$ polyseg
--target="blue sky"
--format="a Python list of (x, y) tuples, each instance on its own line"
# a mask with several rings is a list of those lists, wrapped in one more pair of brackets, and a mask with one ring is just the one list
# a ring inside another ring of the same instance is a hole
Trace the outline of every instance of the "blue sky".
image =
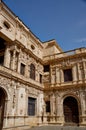
[(47, 41), (53, 39), (55, 39), (63, 50), (65, 51), (75, 49), (75, 48), (86, 47), (86, 0), (3, 0), (14, 13), (27, 25), (30, 29), (42, 42)]

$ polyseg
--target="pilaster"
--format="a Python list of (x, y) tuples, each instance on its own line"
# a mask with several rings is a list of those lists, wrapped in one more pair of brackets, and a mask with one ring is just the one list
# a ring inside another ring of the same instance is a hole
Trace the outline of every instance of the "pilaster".
[(5, 51), (4, 58), (4, 66), (8, 68), (10, 67), (10, 56), (9, 47), (7, 46)]
[(56, 68), (56, 84), (59, 84), (60, 82), (60, 72), (59, 68)]
[(78, 79), (77, 78), (77, 68), (76, 64), (75, 64), (72, 69), (73, 75), (73, 80), (75, 83)]
[(15, 70), (15, 60), (16, 54), (16, 50), (13, 50), (13, 55), (11, 65), (11, 69), (14, 70)]

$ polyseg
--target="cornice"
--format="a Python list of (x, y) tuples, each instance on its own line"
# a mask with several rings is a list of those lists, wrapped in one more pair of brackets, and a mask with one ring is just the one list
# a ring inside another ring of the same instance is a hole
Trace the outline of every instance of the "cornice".
[[(42, 86), (42, 85), (39, 86), (39, 85), (37, 85), (36, 83), (32, 83), (32, 82), (27, 81), (27, 78), (26, 78), (23, 76), (24, 78), (21, 77), (20, 74), (18, 74), (17, 72), (14, 72), (11, 70), (6, 68), (4, 66), (3, 69), (0, 69), (0, 74), (2, 76), (12, 80), (15, 80), (16, 82), (19, 82), (25, 85), (29, 85), (31, 87), (38, 89), (38, 90), (42, 90), (43, 91), (43, 88), (42, 87), (39, 87)], [(5, 71), (5, 69), (9, 70), (9, 73)], [(5, 69), (4, 68), (5, 68)], [(4, 70), (3, 69), (4, 69)]]
[(45, 88), (44, 86), (44, 92), (55, 91), (62, 91), (62, 90), (66, 91), (68, 89), (74, 89), (83, 88), (81, 87), (85, 88), (86, 87), (86, 83), (84, 82), (80, 83), (79, 83), (67, 85), (62, 85), (51, 87), (49, 87)]
[[(49, 60), (43, 60), (44, 64), (49, 64), (47, 63), (51, 64), (54, 63), (55, 64), (60, 62), (64, 60), (72, 59), (76, 59), (77, 57), (77, 59), (82, 57), (85, 56), (86, 58), (86, 52), (83, 52), (75, 54), (71, 55), (68, 55), (64, 56), (64, 55), (61, 57), (59, 57), (55, 58), (55, 55), (52, 55), (48, 57), (48, 56), (45, 56), (49, 58), (47, 59)], [(49, 57), (54, 57), (52, 59)], [(58, 53), (57, 55), (59, 55)], [(60, 54), (61, 54), (61, 53), (60, 52)], [(62, 54), (63, 54), (63, 53), (62, 52)], [(43, 57), (43, 59), (44, 59), (44, 58)]]
[(16, 39), (13, 43), (19, 47), (17, 48), (20, 48), (28, 54), (32, 56), (30, 57), (32, 57), (37, 61), (39, 61), (42, 65), (43, 63), (43, 62), (41, 58), (37, 58), (39, 57), (35, 55), (32, 51), (27, 48), (22, 44), (18, 41)]

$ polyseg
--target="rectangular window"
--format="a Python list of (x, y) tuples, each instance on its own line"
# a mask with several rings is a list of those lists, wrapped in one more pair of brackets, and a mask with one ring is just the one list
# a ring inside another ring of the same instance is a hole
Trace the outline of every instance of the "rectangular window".
[(0, 55), (0, 65), (3, 65), (4, 61), (4, 55)]
[(35, 98), (29, 97), (28, 100), (28, 115), (33, 116), (35, 116), (36, 104), (36, 99)]
[(46, 112), (50, 112), (50, 101), (46, 101)]
[(72, 75), (72, 69), (65, 69), (64, 71), (63, 69), (64, 77), (64, 82), (71, 81), (73, 80)]
[(0, 37), (0, 65), (4, 65), (4, 55), (6, 47), (5, 42), (5, 40)]
[(50, 70), (50, 66), (48, 65), (44, 65), (44, 72), (49, 72)]
[(21, 63), (20, 72), (20, 74), (24, 75), (25, 71), (25, 65)]
[(40, 83), (42, 83), (42, 76), (41, 73), (39, 79), (40, 77)]

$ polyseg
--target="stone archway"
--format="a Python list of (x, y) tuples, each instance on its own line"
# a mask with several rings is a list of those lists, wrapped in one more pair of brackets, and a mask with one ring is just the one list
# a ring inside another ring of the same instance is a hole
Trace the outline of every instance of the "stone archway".
[(4, 117), (5, 104), (6, 98), (7, 97), (6, 94), (5, 90), (2, 88), (0, 88), (0, 130), (2, 130)]
[(64, 115), (65, 123), (67, 123), (75, 125), (79, 125), (79, 113), (78, 104), (77, 100), (73, 97), (71, 96), (69, 96), (65, 98), (63, 103)]

